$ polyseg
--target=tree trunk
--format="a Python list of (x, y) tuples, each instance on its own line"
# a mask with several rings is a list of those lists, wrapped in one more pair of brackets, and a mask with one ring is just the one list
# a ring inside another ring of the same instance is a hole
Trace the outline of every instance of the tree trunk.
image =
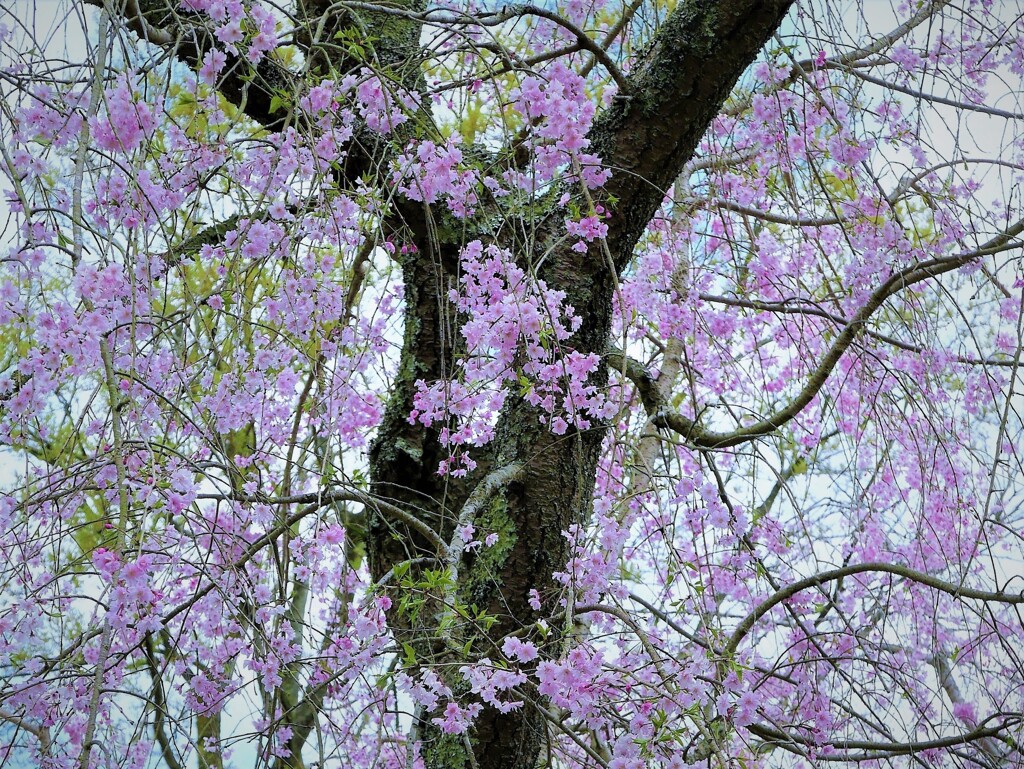
[[(454, 375), (461, 341), (460, 320), (446, 295), (457, 284), (459, 248), (474, 237), (489, 240), (486, 221), (468, 221), (455, 230), (437, 226), (446, 214), (398, 196), (384, 225), (391, 239), (411, 246), (401, 255), (405, 292), (405, 332), (400, 364), (383, 420), (370, 453), (371, 489), (376, 497), (413, 515), (451, 543), (459, 516), (479, 481), (500, 468), (518, 467), (515, 479), (499, 488), (480, 510), (477, 525), (501, 533), (503, 545), (486, 553), (466, 553), (449, 594), (412, 614), (396, 600), (387, 617), (396, 638), (413, 650), (419, 663), (466, 663), (492, 652), (505, 636), (559, 611), (554, 573), (565, 566), (570, 551), (563, 530), (588, 521), (605, 424), (556, 436), (540, 421), (541, 413), (521, 399), (510, 397), (500, 415), (494, 443), (474, 456), (480, 467), (466, 480), (439, 476), (438, 465), (447, 456), (436, 429), (409, 423), (416, 380), (434, 381)], [(793, 0), (683, 0), (674, 9), (625, 83), (627, 87), (599, 117), (590, 132), (591, 147), (613, 171), (612, 179), (594, 197), (609, 211), (607, 244), (591, 243), (588, 253), (576, 253), (564, 237), (563, 214), (553, 208), (521, 224), (538, 233), (534, 253), (516, 254), (525, 263), (544, 263), (537, 275), (552, 289), (563, 291), (583, 323), (568, 345), (581, 353), (604, 353), (609, 342), (615, 281), (629, 262), (635, 245), (740, 75), (781, 23)], [(357, 31), (372, 52), (365, 64), (386, 68), (408, 88), (422, 90), (420, 24), (412, 18), (374, 12), (334, 11), (324, 0), (300, 0), (300, 12), (310, 24), (296, 39), (306, 50), (310, 78), (337, 76), (363, 65), (333, 44), (340, 33)], [(548, 736), (544, 715), (529, 703), (505, 715), (486, 707), (467, 737), (441, 734), (425, 713), (416, 728), (428, 769), (533, 769)], [(412, 579), (445, 566), (436, 548), (419, 532), (371, 508), (366, 543), (372, 579), (380, 580), (405, 561), (415, 560)], [(283, 126), (284, 114), (273, 108), (276, 92), (299, 92), (302, 80), (267, 58), (252, 72), (244, 61), (230, 58), (222, 94), (271, 131)], [(125, 20), (155, 42), (166, 26), (175, 56), (195, 67), (216, 42), (210, 33), (178, 29), (163, 0), (141, 0), (139, 15)], [(389, 167), (384, 143), (360, 136), (337, 178), (342, 188)], [(445, 600), (474, 607), (495, 619), (488, 628), (466, 621), (442, 630), (435, 620), (446, 611)], [(552, 629), (546, 653), (559, 654), (562, 624)], [(539, 613), (527, 602), (531, 587), (547, 598)], [(609, 374), (602, 364), (591, 383), (605, 388)], [(425, 8), (421, 0), (396, 4), (412, 14)]]
[[(455, 280), (455, 245), (420, 239), (403, 264), (407, 294), (405, 336), (400, 373), (372, 454), (373, 491), (421, 516), (448, 541), (475, 479), (485, 477), (487, 469), (521, 465), (519, 476), (500, 491), (487, 508), (486, 530), (510, 532), (511, 546), (494, 556), (477, 558), (468, 553), (454, 590), (460, 601), (483, 608), (498, 621), (475, 638), (456, 633), (458, 641), (438, 650), (436, 626), (411, 627), (393, 611), (390, 618), (395, 629), (408, 630), (418, 654), (433, 654), (431, 661), (466, 662), (484, 655), (506, 636), (558, 611), (552, 601), (536, 612), (527, 603), (530, 587), (549, 597), (558, 593), (553, 574), (566, 566), (570, 546), (562, 531), (589, 518), (598, 460), (606, 430), (604, 424), (555, 436), (541, 421), (541, 413), (518, 398), (509, 398), (502, 412), (493, 444), (468, 484), (440, 478), (436, 466), (446, 455), (434, 431), (408, 424), (415, 378), (431, 381), (455, 370), (452, 354), (457, 347), (455, 318), (445, 316), (446, 290)], [(677, 7), (654, 42), (642, 66), (629, 77), (630, 93), (619, 96), (595, 124), (590, 135), (592, 146), (614, 172), (601, 197), (611, 212), (607, 242), (618, 273), (628, 264), (635, 244), (740, 75), (779, 25), (792, 0), (742, 0), (714, 3), (692, 0)], [(614, 278), (598, 243), (581, 255), (564, 242), (545, 258), (539, 276), (552, 288), (564, 291), (583, 323), (568, 345), (582, 353), (603, 353), (610, 339)], [(529, 704), (506, 715), (485, 707), (469, 738), (480, 769), (533, 769), (546, 737), (545, 718)], [(370, 532), (371, 568), (376, 580), (403, 559), (433, 555), (428, 545), (379, 515)], [(427, 722), (419, 725), (428, 768), (471, 766), (462, 738), (444, 735)], [(552, 247), (560, 234), (561, 216), (553, 212), (535, 223), (546, 237), (538, 237), (533, 262)], [(608, 372), (603, 365), (592, 383), (605, 387)], [(466, 647), (470, 659), (456, 657)]]

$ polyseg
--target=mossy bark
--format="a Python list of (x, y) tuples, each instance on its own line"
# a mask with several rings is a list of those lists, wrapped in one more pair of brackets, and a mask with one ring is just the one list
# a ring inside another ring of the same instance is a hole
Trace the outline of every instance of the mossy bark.
[[(738, 0), (713, 3), (694, 0), (679, 5), (651, 46), (644, 63), (630, 76), (631, 93), (615, 101), (590, 131), (593, 146), (615, 172), (601, 196), (611, 213), (607, 243), (617, 273), (624, 268), (645, 228), (739, 76), (782, 21), (791, 0)], [(497, 620), (471, 648), (480, 657), (506, 635), (534, 624), (540, 616), (557, 611), (553, 604), (534, 612), (527, 599), (531, 587), (549, 595), (558, 593), (553, 574), (565, 567), (570, 547), (562, 531), (588, 520), (605, 426), (555, 436), (542, 424), (539, 411), (522, 400), (510, 397), (500, 417), (489, 462), (495, 467), (518, 462), (524, 469), (488, 512), (509, 537), (509, 546), (493, 556), (465, 558), (456, 592), (462, 600), (482, 608)], [(401, 381), (397, 382), (373, 452), (371, 468), (375, 492), (425, 515), (446, 540), (472, 486), (438, 479), (435, 466), (444, 456), (432, 431), (408, 424), (413, 378), (436, 379), (452, 372), (455, 341), (442, 331), (457, 328), (456, 318), (444, 317), (444, 288), (455, 273), (454, 255), (427, 241), (404, 264), (408, 301)], [(581, 255), (562, 242), (560, 213), (552, 212), (532, 223), (541, 234), (535, 256), (548, 252), (539, 275), (550, 287), (564, 291), (584, 323), (569, 344), (581, 353), (603, 353), (609, 338), (615, 277), (598, 245)], [(507, 715), (485, 708), (469, 737), (480, 769), (533, 769), (547, 737), (547, 724), (530, 704)], [(429, 553), (416, 538), (381, 520), (370, 536), (378, 538), (370, 559), (374, 576), (380, 576), (400, 559)], [(429, 769), (459, 769), (470, 764), (462, 740), (453, 740), (427, 723), (419, 725)], [(602, 367), (592, 383), (605, 387), (608, 372)], [(548, 649), (559, 650), (558, 638), (549, 638)], [(431, 628), (408, 629), (433, 637)]]
[[(527, 593), (534, 586), (551, 597), (559, 592), (553, 574), (564, 567), (570, 552), (563, 530), (589, 519), (597, 466), (606, 426), (555, 436), (542, 424), (538, 410), (519, 398), (510, 398), (500, 416), (493, 447), (479, 455), (480, 469), (468, 480), (439, 477), (437, 467), (446, 456), (436, 429), (408, 423), (417, 378), (432, 382), (455, 374), (460, 343), (459, 322), (446, 293), (458, 280), (458, 253), (469, 232), (486, 238), (487, 223), (470, 221), (460, 234), (436, 226), (444, 214), (398, 196), (385, 225), (395, 239), (415, 246), (402, 256), (405, 326), (400, 365), (370, 457), (371, 491), (380, 498), (425, 521), (445, 542), (451, 539), (457, 517), (476, 483), (492, 468), (517, 463), (523, 469), (482, 514), (505, 539), (501, 548), (484, 556), (467, 554), (454, 589), (455, 601), (475, 605), (495, 618), (489, 628), (460, 628), (470, 645), (448, 643), (438, 635), (434, 611), (420, 611), (415, 621), (393, 608), (388, 619), (397, 638), (412, 645), (421, 660), (464, 662), (453, 647), (468, 648), (470, 658), (492, 652), (506, 634), (523, 629), (557, 608), (553, 603), (533, 611)], [(591, 146), (615, 173), (597, 196), (609, 211), (607, 244), (613, 265), (597, 243), (582, 255), (565, 243), (561, 211), (533, 211), (522, 229), (538, 232), (534, 253), (518, 256), (543, 265), (538, 274), (552, 288), (564, 291), (583, 323), (569, 344), (581, 353), (603, 353), (609, 340), (614, 282), (630, 260), (635, 245), (740, 75), (779, 25), (793, 0), (681, 0), (628, 78), (628, 88), (599, 116), (590, 133)], [(350, 70), (361, 64), (353, 52), (333, 43), (353, 29), (376, 51), (375, 63), (396, 72), (408, 88), (422, 85), (418, 23), (381, 13), (354, 15), (323, 0), (301, 0), (300, 9), (310, 28), (296, 37), (309, 48), (309, 79)], [(467, 739), (475, 755), (471, 762), (464, 738), (441, 734), (426, 715), (418, 727), (428, 769), (533, 769), (547, 738), (547, 724), (536, 708), (529, 705), (505, 715), (485, 708)], [(431, 544), (407, 527), (371, 508), (366, 536), (368, 562), (375, 581), (406, 560), (420, 559), (419, 569), (442, 567)], [(253, 78), (238, 61), (240, 76), (224, 82), (223, 94), (270, 130), (282, 125), (283, 116), (269, 109), (277, 88), (296, 90), (302, 83), (267, 59)], [(370, 140), (353, 147), (338, 183), (387, 167), (387, 146)], [(179, 57), (195, 66), (215, 40), (208, 35), (191, 38), (174, 49)], [(142, 13), (155, 25), (176, 25), (154, 0), (141, 0)], [(607, 384), (607, 370), (602, 366), (592, 381), (600, 388)], [(547, 647), (549, 655), (560, 652), (557, 630)], [(410, 0), (401, 6), (420, 11), (424, 0)]]

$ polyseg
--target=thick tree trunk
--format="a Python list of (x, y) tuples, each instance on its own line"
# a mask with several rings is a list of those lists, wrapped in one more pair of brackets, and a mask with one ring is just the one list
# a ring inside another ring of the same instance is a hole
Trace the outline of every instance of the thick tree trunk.
[[(742, 0), (714, 3), (697, 0), (681, 4), (669, 19), (638, 70), (629, 78), (630, 92), (618, 98), (591, 130), (592, 145), (615, 171), (603, 199), (614, 200), (607, 242), (618, 271), (628, 263), (634, 246), (742, 72), (780, 24), (792, 0)], [(487, 530), (512, 532), (511, 547), (483, 560), (466, 559), (456, 591), (461, 600), (485, 609), (498, 620), (472, 647), (480, 656), (506, 635), (557, 611), (552, 603), (536, 613), (526, 601), (531, 586), (550, 596), (558, 592), (552, 574), (564, 567), (569, 555), (564, 529), (587, 522), (605, 425), (557, 436), (541, 423), (539, 412), (519, 399), (510, 398), (501, 415), (488, 466), (522, 465), (522, 472), (489, 506)], [(421, 245), (404, 266), (409, 293), (401, 373), (375, 447), (371, 471), (376, 493), (425, 513), (446, 539), (471, 486), (441, 482), (435, 469), (443, 454), (431, 432), (409, 425), (406, 418), (411, 408), (411, 379), (436, 378), (453, 369), (450, 354), (456, 342), (441, 335), (441, 329), (452, 328), (438, 316), (454, 257)], [(610, 337), (614, 280), (606, 258), (596, 243), (583, 255), (564, 245), (549, 253), (540, 276), (553, 288), (563, 290), (584, 323), (569, 344), (581, 353), (603, 353)], [(544, 718), (530, 705), (505, 715), (485, 708), (470, 737), (476, 763), (483, 769), (533, 769), (547, 734)], [(402, 558), (431, 554), (407, 535), (393, 540), (393, 524), (380, 519), (371, 532), (372, 571), (377, 578)], [(469, 767), (462, 740), (444, 736), (426, 724), (420, 726), (428, 768)], [(561, 234), (559, 216), (553, 213), (539, 228), (549, 236), (538, 240), (538, 258)], [(604, 387), (608, 372), (602, 367), (594, 383)], [(434, 639), (437, 628), (424, 627), (416, 631)]]
[[(510, 397), (500, 417), (494, 444), (477, 458), (480, 468), (466, 481), (438, 476), (438, 463), (447, 456), (435, 430), (408, 423), (416, 379), (435, 380), (453, 375), (461, 335), (447, 292), (456, 283), (459, 247), (472, 236), (446, 236), (436, 224), (444, 215), (421, 204), (399, 199), (386, 225), (395, 238), (414, 245), (401, 257), (406, 294), (404, 342), (397, 376), (371, 455), (371, 490), (380, 499), (422, 520), (447, 543), (475, 484), (493, 469), (516, 465), (520, 472), (481, 508), (479, 525), (502, 534), (504, 545), (485, 555), (466, 554), (448, 600), (478, 607), (497, 620), (486, 630), (467, 622), (440, 633), (436, 620), (442, 604), (421, 607), (415, 619), (396, 602), (388, 617), (397, 639), (412, 646), (420, 662), (465, 662), (492, 652), (504, 636), (558, 610), (553, 599), (537, 613), (527, 601), (531, 586), (552, 597), (558, 592), (553, 573), (564, 567), (569, 555), (564, 529), (588, 521), (605, 426), (555, 436), (541, 422), (536, 408)], [(627, 81), (628, 87), (598, 119), (590, 134), (592, 147), (614, 172), (599, 198), (610, 212), (607, 242), (615, 272), (623, 271), (640, 236), (738, 78), (779, 25), (793, 0), (684, 0), (677, 5)], [(563, 240), (561, 213), (553, 211), (528, 223), (539, 234), (533, 261), (547, 251), (540, 276), (551, 288), (562, 290), (584, 323), (569, 344), (582, 353), (603, 353), (609, 340), (615, 275), (601, 244), (592, 244), (589, 253), (576, 253)], [(547, 737), (547, 724), (538, 710), (529, 704), (506, 715), (485, 708), (468, 738), (441, 734), (425, 716), (417, 727), (428, 769), (459, 769), (473, 765), (465, 746), (469, 744), (480, 769), (533, 769)], [(300, 0), (300, 10), (315, 30), (328, 12), (319, 39), (310, 30), (296, 36), (306, 50), (311, 79), (355, 68), (332, 44), (343, 28), (369, 30), (376, 63), (397, 72), (409, 88), (420, 85), (419, 26), (414, 20), (378, 13), (362, 13), (357, 23), (322, 0)], [(280, 128), (284, 116), (270, 109), (276, 91), (297, 92), (303, 80), (266, 58), (254, 74), (244, 61), (231, 57), (222, 93), (268, 129)], [(367, 548), (372, 576), (377, 581), (405, 560), (416, 559), (415, 575), (445, 566), (434, 545), (402, 523), (370, 509)], [(140, 34), (165, 46), (194, 67), (217, 42), (207, 30), (169, 14), (164, 0), (140, 0), (140, 16), (126, 19)], [(339, 185), (388, 166), (381, 143), (365, 141), (352, 148)], [(469, 231), (486, 240), (486, 223), (467, 223)], [(608, 372), (602, 365), (593, 383), (605, 387)], [(411, 12), (423, 9), (421, 0), (400, 4)], [(556, 629), (547, 654), (560, 653)], [(312, 721), (298, 732), (309, 735)]]

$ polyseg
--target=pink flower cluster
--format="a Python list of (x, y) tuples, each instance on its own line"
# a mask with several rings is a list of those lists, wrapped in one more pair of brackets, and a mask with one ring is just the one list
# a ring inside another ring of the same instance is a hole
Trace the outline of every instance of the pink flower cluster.
[(418, 94), (390, 81), (383, 80), (375, 73), (369, 70), (362, 70), (358, 76), (349, 75), (341, 83), (342, 90), (347, 92), (354, 86), (358, 112), (370, 129), (382, 134), (387, 134), (409, 119), (408, 113), (413, 113), (419, 108), (420, 98)]
[(573, 250), (583, 253), (587, 251), (587, 243), (606, 237), (609, 228), (601, 220), (605, 211), (603, 207), (598, 206), (596, 214), (578, 219), (566, 219), (566, 228), (569, 235), (580, 238), (573, 246)]
[(571, 424), (586, 430), (592, 418), (602, 418), (610, 407), (596, 387), (587, 383), (599, 363), (597, 355), (586, 355), (562, 346), (580, 325), (573, 308), (565, 303), (565, 293), (551, 289), (518, 266), (509, 252), (474, 240), (464, 248), (461, 257), (463, 272), (461, 290), (451, 289), (449, 298), (468, 319), (462, 329), (468, 353), (461, 363), (461, 378), (429, 383), (419, 380), (410, 420), (429, 426), (455, 417), (456, 428), (443, 427), (441, 438), (458, 462), (443, 464), (441, 471), (460, 475), (473, 468), (472, 461), (458, 450), (463, 445), (482, 445), (492, 440), (494, 419), (508, 395), (508, 387), (514, 383), (525, 400), (550, 415), (544, 418), (556, 434), (563, 434)]
[(485, 657), (469, 665), (460, 667), (460, 672), (470, 687), (471, 692), (480, 697), (482, 701), (504, 714), (523, 706), (523, 701), (506, 699), (506, 693), (514, 687), (526, 683), (528, 677), (524, 673), (495, 665), (491, 660)]
[(556, 707), (565, 708), (575, 718), (597, 729), (603, 721), (603, 700), (622, 691), (622, 682), (617, 674), (605, 668), (601, 649), (578, 646), (572, 649), (562, 661), (541, 661), (537, 668), (538, 692), (551, 700)]
[(460, 167), (464, 158), (455, 138), (450, 138), (445, 144), (439, 144), (426, 140), (410, 146), (395, 162), (396, 167), (392, 176), (392, 183), (409, 199), (431, 204), (441, 199), (445, 199), (451, 212), (460, 219), (470, 216), (478, 199), (475, 189), (479, 181), (477, 171)]
[(92, 121), (91, 128), (93, 139), (99, 147), (113, 153), (129, 154), (138, 149), (146, 139), (150, 138), (155, 130), (157, 119), (151, 104), (138, 93), (138, 85), (125, 77), (121, 77), (116, 85), (105, 93), (104, 103), (106, 107), (105, 114), (98, 116)]
[(586, 93), (584, 79), (560, 61), (545, 70), (544, 76), (527, 76), (512, 94), (514, 106), (530, 126), (530, 139), (534, 147), (533, 173), (519, 175), (518, 182), (523, 189), (532, 190), (536, 184), (552, 180), (575, 159), (581, 165), (583, 182), (591, 189), (599, 187), (610, 177), (610, 170), (603, 168), (600, 159), (595, 154), (584, 152), (589, 145), (587, 134), (596, 112), (596, 106)]

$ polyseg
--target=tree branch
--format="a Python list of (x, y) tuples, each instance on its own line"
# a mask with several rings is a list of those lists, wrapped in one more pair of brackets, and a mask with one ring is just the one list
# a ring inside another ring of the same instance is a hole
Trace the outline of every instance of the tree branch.
[[(199, 20), (177, 18), (171, 15), (170, 3), (153, 0), (141, 4), (136, 0), (130, 0), (124, 6), (120, 18), (127, 28), (144, 40), (161, 48), (192, 69), (198, 69), (208, 51), (217, 49), (226, 55), (226, 62), (217, 88), (227, 100), (240, 109), (250, 118), (269, 130), (276, 131), (284, 127), (288, 117), (287, 110), (271, 109), (272, 101), (277, 92), (297, 94), (301, 81), (296, 75), (270, 57), (264, 57), (256, 66), (229, 51), (217, 41), (213, 33)], [(86, 4), (102, 8), (113, 14), (118, 13), (112, 4), (103, 0), (82, 0)]]
[(22, 717), (0, 709), (0, 721), (5, 721), (25, 731), (35, 737), (38, 742), (41, 755), (49, 758), (52, 745), (49, 730), (46, 726), (38, 726), (31, 724)]
[(591, 147), (614, 172), (603, 192), (605, 200), (616, 199), (608, 225), (607, 241), (619, 271), (631, 257), (633, 248), (639, 238), (738, 79), (783, 20), (793, 0), (692, 0), (679, 4), (670, 15), (647, 52), (638, 58), (639, 66), (627, 77), (628, 94), (618, 97), (598, 119), (590, 132)]
[[(981, 726), (969, 732), (932, 740), (883, 743), (861, 740), (830, 741), (823, 744), (838, 750), (859, 750), (872, 752), (857, 754), (826, 754), (817, 756), (818, 760), (842, 762), (856, 762), (874, 760), (882, 760), (897, 755), (908, 755), (927, 750), (935, 750), (1000, 736), (1010, 726), (1021, 723), (1020, 716), (1012, 715), (998, 725), (989, 727)], [(785, 743), (821, 747), (822, 743), (790, 734), (759, 724), (752, 724), (744, 727), (755, 735), (785, 749), (789, 749)]]
[(723, 652), (727, 657), (735, 654), (739, 644), (758, 620), (773, 608), (806, 589), (813, 587), (820, 587), (825, 583), (860, 573), (870, 572), (889, 573), (932, 588), (959, 599), (963, 598), (989, 602), (996, 602), (1014, 605), (1024, 605), (1024, 590), (1015, 595), (1011, 593), (983, 591), (948, 582), (923, 572), (904, 566), (882, 562), (867, 562), (844, 566), (800, 580), (781, 589), (760, 604), (737, 626)]
[(498, 491), (502, 487), (517, 479), (522, 473), (523, 468), (521, 464), (513, 463), (494, 470), (481, 480), (469, 495), (459, 515), (458, 522), (451, 540), (447, 547), (447, 563), (453, 584), (457, 583), (459, 567), (466, 544), (462, 531), (467, 526), (473, 524), (479, 511)]
[[(981, 256), (1011, 247), (1019, 246), (1013, 239), (1024, 231), (1023, 219), (973, 251), (931, 260), (911, 266), (891, 276), (875, 290), (858, 312), (847, 323), (799, 392), (788, 404), (771, 415), (751, 425), (725, 433), (708, 430), (682, 414), (664, 411), (653, 415), (658, 426), (670, 428), (696, 447), (713, 449), (732, 447), (772, 433), (798, 415), (819, 392), (843, 355), (866, 325), (871, 316), (891, 297), (915, 284), (959, 268)], [(626, 367), (627, 374), (636, 367)]]

